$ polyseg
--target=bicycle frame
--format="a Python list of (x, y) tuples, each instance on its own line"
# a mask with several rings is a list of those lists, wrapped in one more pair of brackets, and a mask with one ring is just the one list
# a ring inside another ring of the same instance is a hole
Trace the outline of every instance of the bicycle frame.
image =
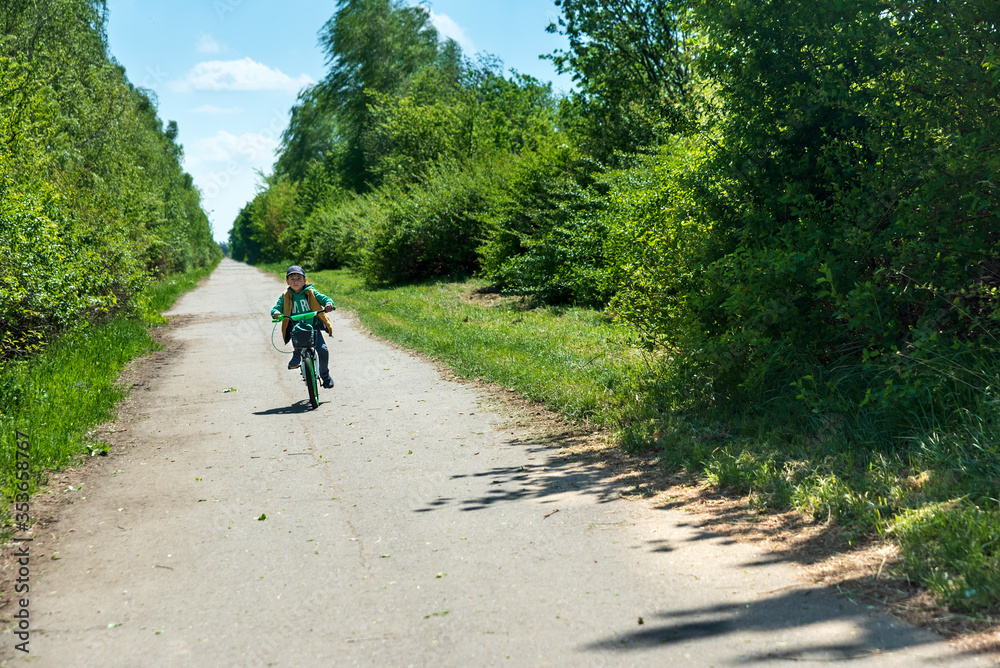
[[(309, 346), (299, 348), (301, 357), (300, 374), (307, 386), (310, 404), (315, 410), (318, 406), (319, 373), (317, 355), (315, 348), (315, 329), (313, 329), (313, 335)], [(271, 320), (275, 323), (280, 322), (286, 318), (294, 322), (300, 322), (310, 320), (322, 311), (311, 311), (305, 313), (287, 316), (282, 315), (280, 319)]]

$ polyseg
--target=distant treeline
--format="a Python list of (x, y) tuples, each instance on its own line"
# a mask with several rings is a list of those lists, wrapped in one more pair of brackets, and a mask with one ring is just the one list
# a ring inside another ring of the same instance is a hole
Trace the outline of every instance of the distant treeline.
[(661, 388), (665, 410), (694, 406), (755, 410), (768, 402), (788, 399), (808, 416), (870, 417), (891, 441), (917, 423), (939, 422), (992, 386), (984, 367), (1000, 334), (997, 287), (1000, 282), (1000, 7), (994, 0), (939, 2), (880, 0), (802, 2), (747, 0), (559, 0), (562, 16), (550, 29), (568, 36), (569, 48), (549, 56), (561, 71), (572, 74), (577, 89), (560, 98), (544, 83), (510, 72), (489, 56), (470, 59), (434, 31), (427, 8), (392, 0), (342, 0), (319, 36), (330, 66), (325, 79), (302, 92), (282, 139), (281, 155), (263, 190), (240, 212), (230, 239), (233, 257), (252, 262), (294, 258), (313, 269), (349, 266), (373, 286), (477, 273), (508, 293), (532, 295), (544, 302), (596, 305), (633, 327), (650, 348), (669, 358), (674, 379)]
[(152, 93), (134, 86), (108, 51), (106, 33), (107, 9), (105, 0), (0, 0), (0, 360), (20, 359), (41, 348), (66, 328), (137, 312), (142, 306), (142, 292), (150, 278), (204, 266), (221, 256), (191, 177), (181, 170), (177, 124), (160, 122)]

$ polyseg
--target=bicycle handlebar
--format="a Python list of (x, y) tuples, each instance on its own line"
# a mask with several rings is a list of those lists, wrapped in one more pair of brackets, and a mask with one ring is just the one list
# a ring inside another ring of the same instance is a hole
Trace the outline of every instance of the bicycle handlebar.
[(317, 311), (311, 311), (300, 314), (292, 315), (278, 315), (276, 320), (272, 313), (272, 322), (277, 323), (286, 318), (293, 321), (301, 321), (313, 318), (320, 313), (325, 312), (325, 308)]

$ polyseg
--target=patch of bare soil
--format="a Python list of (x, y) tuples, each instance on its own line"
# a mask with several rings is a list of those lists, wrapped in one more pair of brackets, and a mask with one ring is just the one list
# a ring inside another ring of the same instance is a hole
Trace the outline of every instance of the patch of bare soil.
[(500, 289), (489, 286), (474, 289), (463, 295), (462, 300), (468, 303), (479, 306), (492, 307), (503, 305), (514, 305), (523, 308), (530, 308), (534, 305), (530, 298), (522, 296), (510, 295), (505, 295), (501, 293)]

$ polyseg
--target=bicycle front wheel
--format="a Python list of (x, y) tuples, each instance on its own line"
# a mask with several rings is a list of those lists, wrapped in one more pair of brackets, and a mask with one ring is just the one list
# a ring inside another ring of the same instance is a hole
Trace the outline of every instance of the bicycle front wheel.
[(318, 379), (315, 366), (315, 355), (307, 353), (303, 355), (302, 365), (303, 373), (308, 392), (310, 405), (315, 410), (318, 406)]

